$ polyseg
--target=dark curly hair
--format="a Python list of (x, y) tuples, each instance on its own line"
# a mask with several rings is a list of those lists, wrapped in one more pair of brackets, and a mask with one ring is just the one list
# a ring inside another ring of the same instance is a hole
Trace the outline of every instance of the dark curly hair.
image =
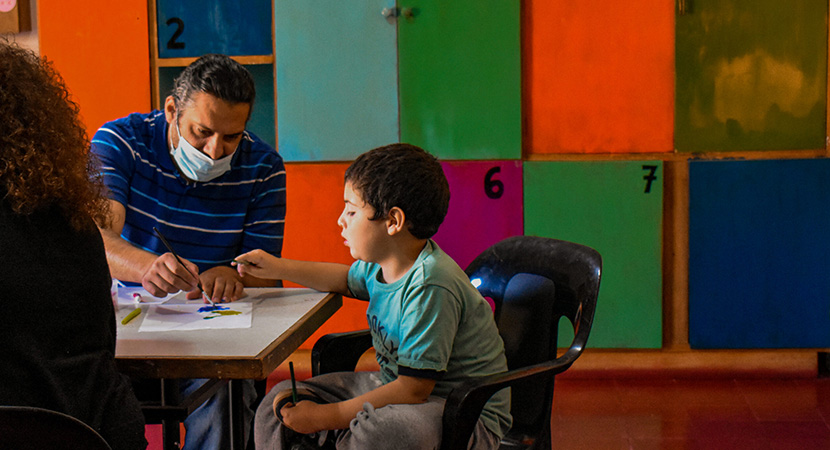
[(89, 217), (101, 224), (105, 223), (108, 203), (102, 195), (102, 184), (89, 153), (89, 140), (79, 117), (79, 106), (71, 100), (63, 79), (46, 59), (41, 60), (35, 53), (0, 38), (0, 197), (16, 214), (27, 215), (57, 206), (74, 229), (79, 229), (92, 226)]
[(405, 213), (410, 233), (417, 238), (424, 239), (432, 237), (438, 230), (448, 211), (450, 193), (447, 181), (441, 166), (436, 158), (419, 147), (410, 144), (396, 143), (374, 149), (360, 155), (346, 170), (345, 179), (367, 204), (375, 209), (373, 220), (387, 217), (392, 207), (399, 207)]

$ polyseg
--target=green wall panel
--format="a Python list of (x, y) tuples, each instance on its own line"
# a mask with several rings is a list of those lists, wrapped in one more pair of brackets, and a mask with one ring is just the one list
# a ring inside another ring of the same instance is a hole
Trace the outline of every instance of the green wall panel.
[(443, 159), (519, 159), (521, 155), (521, 87), (520, 2), (502, 0), (466, 1), (413, 0), (399, 3), (402, 13), (398, 20), (399, 79), (401, 141), (422, 146)]
[(685, 2), (690, 8), (676, 18), (676, 100), (675, 143), (677, 150), (686, 152), (790, 149), (817, 149), (825, 147), (827, 69), (827, 18), (828, 2), (824, 0), (696, 0)]
[(662, 282), (661, 259), (663, 168), (662, 161), (594, 161), (590, 162), (524, 162), (524, 212), (525, 234), (556, 238), (588, 245), (599, 251), (603, 259), (603, 270), (600, 294), (589, 346), (596, 348), (660, 348), (662, 344)]

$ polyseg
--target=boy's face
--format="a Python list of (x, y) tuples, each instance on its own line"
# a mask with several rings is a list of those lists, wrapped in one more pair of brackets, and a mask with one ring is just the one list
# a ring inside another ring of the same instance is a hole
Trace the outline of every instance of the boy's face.
[(345, 245), (350, 248), (350, 253), (353, 258), (369, 262), (378, 262), (380, 254), (383, 248), (382, 241), (387, 235), (386, 220), (370, 220), (374, 215), (374, 208), (367, 204), (359, 193), (352, 189), (351, 183), (346, 183), (344, 190), (344, 209), (337, 222), (342, 228), (341, 236), (346, 240)]

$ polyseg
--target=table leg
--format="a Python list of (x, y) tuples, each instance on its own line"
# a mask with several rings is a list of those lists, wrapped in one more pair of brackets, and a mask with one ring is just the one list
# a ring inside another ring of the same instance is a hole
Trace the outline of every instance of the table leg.
[[(162, 422), (162, 438), (164, 450), (181, 450), (181, 444), (180, 421), (171, 419), (164, 419)], [(174, 405), (179, 405), (180, 401), (180, 390), (178, 380), (172, 379), (161, 379), (161, 406)]]
[(243, 391), (242, 387), (244, 380), (230, 380), (228, 386), (229, 391), (230, 425), (231, 450), (244, 450), (245, 446), (244, 431), (245, 427), (243, 411)]
[(168, 420), (162, 420), (162, 437), (164, 450), (180, 450), (181, 448), (180, 424), (178, 421)]

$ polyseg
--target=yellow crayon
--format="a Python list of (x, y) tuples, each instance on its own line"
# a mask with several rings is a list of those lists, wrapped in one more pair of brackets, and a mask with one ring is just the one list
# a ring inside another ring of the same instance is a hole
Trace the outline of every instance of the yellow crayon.
[(126, 316), (122, 319), (121, 324), (125, 325), (129, 322), (134, 318), (138, 316), (141, 312), (141, 308), (136, 308)]

